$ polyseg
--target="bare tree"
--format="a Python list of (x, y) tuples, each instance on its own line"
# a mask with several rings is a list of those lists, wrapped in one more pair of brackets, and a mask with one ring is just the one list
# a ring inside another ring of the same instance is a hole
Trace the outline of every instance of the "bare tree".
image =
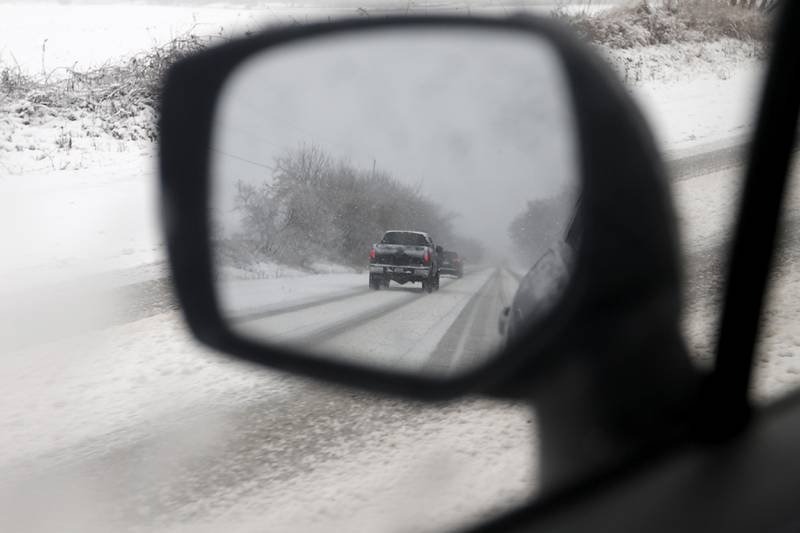
[(427, 231), (443, 242), (453, 241), (454, 236), (451, 221), (455, 216), (424, 195), (420, 188), (403, 184), (388, 173), (373, 166), (370, 170), (358, 169), (345, 160), (335, 161), (317, 146), (302, 146), (276, 158), (272, 177), (258, 186), (239, 183), (235, 200), (236, 209), (241, 213), (242, 234), (235, 236), (236, 243), (227, 243), (227, 250), (241, 258), (233, 262), (261, 260), (306, 267), (317, 261), (332, 261), (357, 267), (363, 266), (370, 247), (387, 229), (404, 228)]
[(564, 239), (565, 229), (573, 210), (571, 195), (566, 191), (556, 196), (527, 202), (526, 210), (516, 216), (509, 227), (509, 234), (516, 247), (521, 259), (531, 263), (540, 257), (550, 247), (557, 242)]

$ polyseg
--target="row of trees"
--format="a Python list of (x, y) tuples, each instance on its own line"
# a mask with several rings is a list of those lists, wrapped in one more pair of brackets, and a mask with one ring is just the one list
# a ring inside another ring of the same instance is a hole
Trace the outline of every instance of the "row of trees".
[(233, 235), (218, 239), (217, 248), (222, 251), (226, 263), (241, 266), (254, 262), (265, 261), (306, 268), (317, 262), (331, 262), (359, 268), (365, 266), (370, 247), (388, 229), (409, 229), (429, 232), (438, 242), (454, 245), (459, 242), (473, 250), (482, 250), (479, 243), (456, 237), (453, 228), (455, 215), (425, 196), (419, 188), (403, 184), (387, 172), (376, 169), (359, 169), (346, 160), (334, 159), (317, 146), (310, 145), (291, 150), (275, 159), (272, 174), (258, 185), (238, 181), (234, 205), (241, 218), (240, 230)]
[[(663, 0), (664, 6), (671, 9), (676, 8), (683, 4), (720, 4), (734, 7), (757, 10), (768, 11), (777, 6), (783, 0)], [(656, 3), (654, 0), (643, 0), (643, 4), (649, 7)]]
[(509, 227), (509, 235), (521, 260), (526, 264), (531, 265), (555, 243), (564, 240), (568, 224), (574, 213), (575, 205), (574, 197), (567, 190), (553, 197), (539, 199), (527, 202), (526, 209), (515, 217)]

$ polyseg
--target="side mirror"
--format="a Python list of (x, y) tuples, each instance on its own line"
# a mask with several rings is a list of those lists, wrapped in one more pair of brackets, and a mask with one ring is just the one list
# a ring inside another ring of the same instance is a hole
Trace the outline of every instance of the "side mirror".
[[(511, 390), (526, 376), (543, 377), (589, 346), (612, 353), (615, 333), (630, 339), (624, 350), (645, 349), (656, 338), (660, 346), (677, 345), (678, 271), (673, 216), (660, 161), (649, 131), (622, 85), (597, 55), (554, 21), (532, 17), (496, 18), (433, 16), (350, 20), (279, 29), (229, 43), (179, 61), (168, 73), (162, 103), (160, 154), (164, 215), (171, 267), (181, 305), (194, 335), (204, 343), (241, 359), (331, 381), (420, 398), (451, 398), (475, 390)], [(573, 266), (549, 307), (505, 340), (494, 328), (498, 316), (506, 316), (503, 300), (538, 258), (563, 240), (577, 204), (583, 224)], [(438, 278), (413, 244), (415, 232), (435, 235), (481, 259), (461, 275)], [(411, 245), (385, 246), (364, 255), (376, 233), (397, 229), (408, 232)]]
[(437, 245), (435, 248), (436, 253), (440, 254), (444, 252), (444, 248), (440, 245)]

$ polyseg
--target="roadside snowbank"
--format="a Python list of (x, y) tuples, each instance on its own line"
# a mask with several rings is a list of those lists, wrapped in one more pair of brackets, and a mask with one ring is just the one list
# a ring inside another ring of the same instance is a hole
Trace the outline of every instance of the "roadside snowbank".
[(739, 41), (727, 40), (718, 42), (653, 46), (635, 50), (605, 50), (606, 55), (621, 74), (651, 125), (662, 150), (669, 155), (676, 156), (682, 151), (693, 146), (728, 139), (738, 139), (752, 130), (759, 101), (764, 66), (757, 53), (746, 44)]
[(150, 147), (118, 153), (80, 151), (95, 160), (89, 167), (59, 171), (34, 167), (22, 175), (0, 175), (0, 238), (6, 251), (0, 266), (0, 294), (18, 291), (23, 288), (88, 277), (112, 271), (161, 262), (165, 256), (158, 216), (157, 184), (154, 178), (154, 159)]

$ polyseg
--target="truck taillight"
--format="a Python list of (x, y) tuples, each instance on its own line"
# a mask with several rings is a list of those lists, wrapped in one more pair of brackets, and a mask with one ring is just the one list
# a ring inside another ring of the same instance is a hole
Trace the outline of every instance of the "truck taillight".
[(423, 261), (426, 265), (427, 264), (430, 262), (430, 255), (428, 251), (426, 250), (423, 257)]
[(369, 256), (371, 260), (374, 260), (376, 255), (374, 247), (372, 247), (370, 251), (370, 252)]

